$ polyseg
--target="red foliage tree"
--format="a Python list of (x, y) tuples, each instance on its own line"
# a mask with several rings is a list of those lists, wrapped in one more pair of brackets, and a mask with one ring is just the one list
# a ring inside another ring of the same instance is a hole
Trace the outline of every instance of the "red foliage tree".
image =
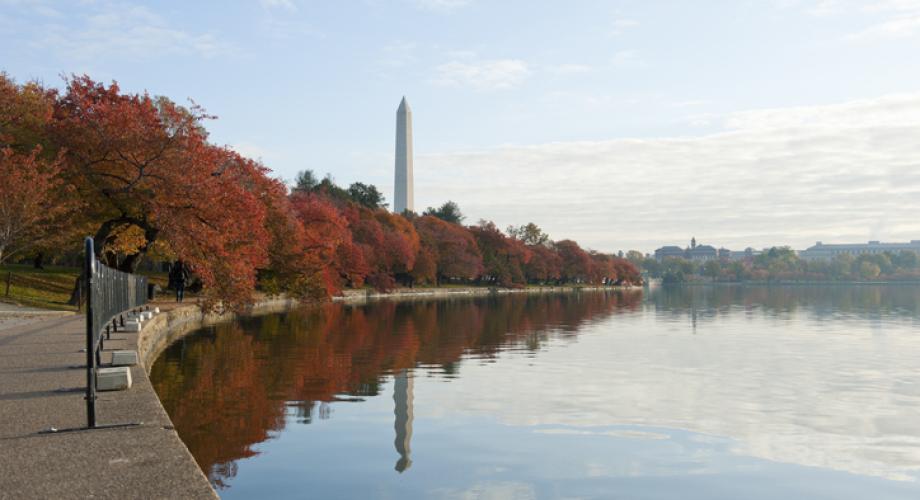
[(562, 261), (558, 252), (551, 248), (542, 244), (538, 244), (529, 246), (532, 256), (531, 260), (524, 266), (525, 276), (530, 283), (539, 284), (544, 284), (558, 281), (561, 277)]
[(335, 294), (341, 290), (341, 280), (335, 264), (340, 256), (340, 247), (351, 245), (351, 236), (348, 229), (348, 221), (328, 198), (320, 194), (296, 192), (290, 197), (303, 229), (303, 239), (300, 245), (305, 261), (301, 264), (307, 267), (306, 273), (311, 273), (320, 281), (327, 294)]
[(69, 208), (60, 196), (63, 180), (58, 176), (61, 166), (60, 159), (46, 161), (39, 158), (41, 148), (37, 146), (31, 153), (26, 155), (14, 152), (13, 148), (7, 147), (0, 150), (0, 264), (10, 257), (34, 245), (40, 240), (54, 233), (62, 215), (66, 214)]
[[(241, 162), (235, 154), (207, 143), (202, 121), (207, 117), (200, 108), (185, 109), (164, 98), (152, 98), (146, 94), (123, 94), (115, 82), (107, 87), (84, 76), (70, 79), (65, 93), (56, 103), (51, 131), (58, 145), (66, 150), (64, 177), (74, 186), (79, 197), (90, 202), (81, 215), (96, 226), (94, 238), (98, 255), (111, 265), (132, 272), (155, 241), (164, 241), (176, 256), (188, 262), (211, 296), (232, 305), (249, 302), (255, 285), (255, 269), (266, 264), (268, 236), (265, 226), (266, 210), (250, 182), (255, 178), (265, 175), (264, 169), (249, 162)], [(135, 228), (144, 235), (140, 243), (130, 250), (121, 245), (122, 258), (111, 251), (127, 228)]]
[(617, 284), (638, 285), (642, 283), (641, 271), (630, 261), (624, 258), (612, 257), (612, 261), (617, 278)]
[(414, 223), (421, 242), (420, 259), (433, 259), (435, 270), (435, 280), (439, 285), (442, 280), (451, 278), (472, 279), (482, 273), (482, 257), (473, 235), (467, 229), (432, 216), (423, 216), (415, 219)]
[(59, 175), (62, 165), (62, 159), (49, 144), (47, 129), (52, 116), (55, 94), (34, 83), (19, 85), (0, 72), (0, 262), (25, 251), (62, 244), (71, 233), (65, 220), (78, 205), (69, 193), (70, 189)]
[(561, 260), (560, 277), (565, 282), (585, 282), (589, 280), (592, 270), (592, 260), (588, 253), (583, 250), (577, 243), (571, 240), (562, 240), (554, 244), (554, 248), (558, 253)]
[(523, 267), (530, 260), (532, 253), (521, 241), (507, 237), (491, 222), (481, 221), (479, 225), (468, 228), (473, 235), (482, 254), (484, 271), (482, 277), (486, 282), (506, 286), (519, 285), (525, 283)]

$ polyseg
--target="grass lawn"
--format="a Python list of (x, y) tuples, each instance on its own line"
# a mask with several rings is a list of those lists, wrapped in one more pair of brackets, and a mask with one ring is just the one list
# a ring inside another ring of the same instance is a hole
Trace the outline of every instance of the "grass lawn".
[[(35, 269), (30, 265), (15, 265), (11, 264), (0, 266), (0, 301), (16, 303), (23, 305), (48, 309), (74, 311), (76, 308), (67, 304), (76, 279), (81, 271), (77, 268), (53, 266), (48, 266), (44, 269)], [(11, 274), (10, 282), (9, 293), (7, 293), (7, 281)]]
[[(47, 309), (75, 311), (75, 307), (67, 304), (71, 294), (74, 284), (80, 273), (80, 269), (75, 267), (48, 266), (44, 269), (35, 269), (30, 265), (9, 264), (0, 266), (0, 301)], [(142, 272), (153, 282), (165, 289), (168, 279), (166, 273), (150, 273)], [(7, 295), (7, 280), (11, 276), (9, 292)]]

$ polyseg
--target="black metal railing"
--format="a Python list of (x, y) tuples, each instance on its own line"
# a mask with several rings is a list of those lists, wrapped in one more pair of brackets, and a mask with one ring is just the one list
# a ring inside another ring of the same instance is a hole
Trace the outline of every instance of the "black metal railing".
[(84, 278), (84, 293), (86, 308), (86, 380), (87, 428), (98, 428), (95, 413), (97, 370), (101, 364), (101, 355), (105, 340), (111, 339), (111, 334), (125, 327), (125, 314), (133, 311), (138, 312), (147, 302), (147, 281), (146, 277), (118, 271), (102, 264), (95, 256), (92, 237), (87, 237), (85, 241)]

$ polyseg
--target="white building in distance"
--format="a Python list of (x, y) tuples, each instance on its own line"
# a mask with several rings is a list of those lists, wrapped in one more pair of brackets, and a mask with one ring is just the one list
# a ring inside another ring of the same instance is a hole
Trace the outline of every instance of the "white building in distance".
[(403, 97), (397, 110), (396, 133), (395, 174), (394, 203), (393, 211), (400, 214), (407, 210), (414, 211), (413, 161), (412, 118), (412, 112), (405, 97)]
[(807, 259), (831, 259), (838, 255), (850, 255), (857, 256), (863, 254), (878, 254), (886, 252), (895, 253), (902, 251), (909, 251), (920, 252), (920, 240), (912, 240), (908, 243), (883, 243), (879, 241), (870, 241), (866, 244), (824, 244), (819, 241), (813, 246), (799, 253), (800, 257)]

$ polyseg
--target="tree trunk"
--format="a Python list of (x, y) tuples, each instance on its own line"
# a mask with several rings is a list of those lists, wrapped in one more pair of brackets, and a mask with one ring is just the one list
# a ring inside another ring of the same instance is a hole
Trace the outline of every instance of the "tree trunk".
[(34, 269), (44, 269), (43, 265), (44, 257), (44, 253), (39, 251), (33, 260), (33, 265)]
[(85, 275), (82, 271), (80, 275), (76, 280), (70, 297), (67, 303), (69, 305), (75, 306), (79, 309), (83, 309), (82, 308), (86, 298), (83, 296)]
[[(94, 249), (97, 258), (108, 266), (124, 272), (134, 273), (143, 259), (151, 244), (156, 240), (159, 230), (147, 224), (146, 220), (133, 218), (124, 216), (116, 219), (111, 219), (104, 222), (93, 237)], [(133, 225), (144, 230), (145, 242), (135, 253), (128, 255), (119, 263), (115, 254), (104, 252), (105, 247), (114, 240), (112, 233), (120, 224), (128, 224)]]

